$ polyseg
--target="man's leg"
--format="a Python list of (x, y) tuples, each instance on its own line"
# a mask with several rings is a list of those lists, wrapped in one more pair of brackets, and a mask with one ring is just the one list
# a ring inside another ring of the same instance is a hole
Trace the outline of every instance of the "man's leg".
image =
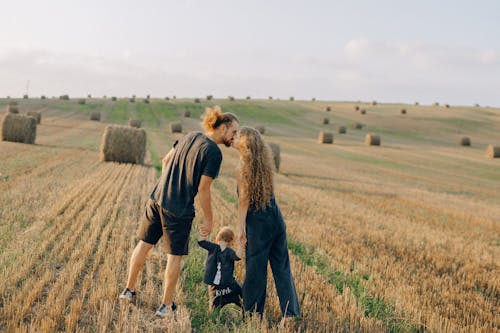
[(163, 298), (162, 303), (168, 306), (173, 303), (173, 296), (176, 286), (180, 273), (181, 268), (182, 256), (168, 254), (167, 261), (167, 266), (165, 272), (165, 281)]
[(148, 253), (152, 249), (153, 245), (146, 242), (140, 240), (136, 246), (131, 256), (130, 265), (127, 283), (126, 287), (130, 290), (134, 290), (138, 275), (141, 270), (146, 258)]

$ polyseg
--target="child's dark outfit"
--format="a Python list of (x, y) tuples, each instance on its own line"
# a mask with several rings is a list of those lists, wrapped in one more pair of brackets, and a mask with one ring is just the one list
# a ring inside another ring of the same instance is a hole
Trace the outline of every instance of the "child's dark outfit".
[(206, 262), (205, 272), (203, 282), (209, 285), (210, 308), (222, 307), (227, 304), (233, 303), (241, 307), (242, 305), (242, 291), (240, 286), (233, 276), (234, 268), (234, 261), (240, 260), (233, 249), (226, 247), (223, 251), (219, 245), (206, 240), (198, 241), (199, 245), (208, 251), (208, 256)]

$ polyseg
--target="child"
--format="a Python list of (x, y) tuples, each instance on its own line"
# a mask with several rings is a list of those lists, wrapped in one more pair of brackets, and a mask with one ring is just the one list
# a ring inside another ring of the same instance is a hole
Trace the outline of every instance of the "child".
[(233, 276), (234, 266), (234, 262), (240, 259), (231, 247), (234, 239), (234, 232), (228, 227), (223, 227), (218, 233), (216, 237), (217, 244), (200, 238), (198, 244), (209, 252), (206, 262), (205, 272), (203, 281), (208, 285), (209, 297), (209, 309), (211, 312), (215, 308), (221, 308), (227, 304), (233, 303), (241, 307), (241, 302), (242, 292), (240, 286)]

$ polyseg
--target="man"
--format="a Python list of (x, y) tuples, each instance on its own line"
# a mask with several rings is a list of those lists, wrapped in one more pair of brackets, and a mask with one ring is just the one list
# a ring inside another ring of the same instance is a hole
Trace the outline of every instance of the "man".
[(236, 116), (230, 113), (222, 113), (219, 107), (207, 108), (202, 124), (206, 133), (196, 132), (190, 132), (177, 142), (162, 162), (163, 167), (161, 176), (154, 188), (146, 207), (145, 216), (138, 233), (140, 239), (131, 256), (127, 285), (118, 298), (131, 301), (135, 299), (135, 283), (148, 253), (164, 234), (165, 247), (168, 254), (163, 298), (162, 303), (156, 312), (156, 316), (163, 317), (169, 312), (175, 311), (176, 306), (173, 300), (173, 295), (180, 273), (182, 257), (188, 254), (188, 245), (192, 222), (195, 214), (194, 205), (194, 198), (198, 193), (204, 217), (204, 222), (200, 229), (201, 237), (207, 237), (212, 229), (212, 217), (210, 188), (212, 182), (218, 175), (222, 159), (222, 153), (217, 144), (223, 144), (230, 147), (237, 132), (238, 126), (238, 120)]

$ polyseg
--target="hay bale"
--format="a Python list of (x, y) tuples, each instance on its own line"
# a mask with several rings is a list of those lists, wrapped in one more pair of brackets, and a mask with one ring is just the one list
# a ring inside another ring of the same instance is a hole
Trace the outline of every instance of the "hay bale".
[(176, 95), (172, 95), (174, 96), (171, 98), (175, 100), (176, 99)]
[(87, 98), (91, 99), (89, 98), (92, 98), (91, 94), (89, 94), (88, 93)]
[(182, 133), (182, 124), (179, 122), (172, 122), (171, 124), (170, 122), (170, 127), (171, 133)]
[(372, 101), (372, 105), (375, 106), (377, 105), (377, 101)]
[(100, 121), (101, 115), (99, 111), (92, 111), (90, 115), (90, 120), (95, 121)]
[(28, 110), (27, 115), (36, 119), (38, 125), (39, 124), (41, 123), (41, 112), (37, 111), (29, 111)]
[(360, 107), (356, 105), (355, 107), (355, 111), (359, 111)]
[(16, 105), (14, 105), (8, 104), (6, 108), (6, 113), (18, 114), (19, 112), (19, 110), (17, 106), (16, 107), (17, 103), (16, 102)]
[(313, 102), (317, 101), (315, 100), (317, 99), (313, 97), (311, 100)]
[(437, 103), (436, 101), (433, 105), (433, 106), (438, 107), (439, 105), (438, 101)]
[(329, 118), (323, 118), (323, 122), (322, 123), (326, 125), (327, 124), (329, 124), (330, 120)]
[(345, 126), (339, 126), (337, 129), (337, 133), (340, 134), (346, 134), (346, 130), (347, 131)]
[(354, 123), (350, 126), (354, 129), (362, 129), (363, 125), (361, 123), (357, 122)]
[(457, 144), (461, 146), (469, 146), (471, 145), (471, 141), (469, 137), (462, 136), (462, 137), (457, 138)]
[(207, 101), (209, 101), (213, 99), (213, 95), (207, 95), (206, 97)]
[(69, 95), (65, 94), (66, 95), (60, 95), (59, 99), (62, 100), (69, 100)]
[(170, 97), (166, 96), (168, 97), (165, 97), (165, 100), (168, 101), (170, 100)]
[(131, 103), (135, 103), (135, 97), (133, 97), (129, 99), (130, 104)]
[(101, 142), (101, 161), (105, 162), (110, 161), (122, 163), (128, 163), (141, 164), (143, 163), (146, 150), (146, 132), (144, 129), (115, 125), (108, 125), (104, 131)]
[(486, 156), (490, 158), (499, 158), (500, 156), (500, 146), (495, 146), (491, 144), (487, 146), (486, 152)]
[(366, 110), (364, 109), (363, 108), (360, 112), (360, 114), (364, 115), (365, 113), (366, 115)]
[(107, 95), (105, 95), (104, 94), (103, 99), (107, 99)]
[(77, 103), (80, 105), (85, 105), (86, 104), (86, 100), (84, 99), (79, 99)]
[(230, 101), (234, 101), (236, 99), (232, 96), (228, 96), (228, 100)]
[(406, 114), (407, 113), (406, 109), (401, 109), (401, 114)]
[(35, 118), (24, 115), (10, 113), (6, 113), (3, 117), (1, 123), (1, 140), (5, 141), (16, 142), (31, 144), (35, 144), (37, 122)]
[(290, 101), (294, 101), (294, 97), (292, 95), (289, 99)]
[(149, 93), (146, 97), (146, 99), (148, 99), (149, 101), (150, 97), (150, 95)]
[(196, 103), (201, 103), (201, 102), (200, 98), (195, 98), (194, 101)]
[(333, 133), (329, 132), (320, 131), (319, 133), (318, 142), (322, 144), (332, 144), (333, 142)]
[(116, 96), (112, 96), (111, 99), (113, 101), (117, 101), (117, 97)]
[(279, 172), (281, 160), (280, 155), (280, 148), (279, 144), (270, 142), (269, 145), (270, 148), (272, 153), (275, 166), (276, 172)]
[(143, 99), (143, 103), (148, 104), (150, 103), (150, 100), (146, 98), (147, 99)]
[(365, 137), (365, 143), (368, 145), (372, 146), (377, 145), (375, 146), (380, 146), (381, 141), (379, 135), (367, 133)]
[(191, 117), (191, 113), (190, 110), (184, 110), (184, 114), (183, 112), (184, 117), (189, 118)]
[(24, 94), (23, 97), (23, 99), (28, 99), (28, 95), (26, 94)]
[(480, 107), (480, 105), (476, 103), (475, 106), (476, 107)]
[(256, 128), (254, 129), (257, 129), (261, 135), (264, 135), (265, 133), (265, 126), (263, 125), (258, 125), (254, 127)]
[(41, 95), (41, 99), (44, 100), (46, 99), (46, 96), (45, 95)]
[(325, 109), (326, 112), (330, 112), (331, 110), (331, 106), (326, 106)]
[(273, 97), (271, 96), (268, 97), (269, 100), (273, 100)]
[(415, 104), (414, 102), (415, 106), (419, 106), (419, 102), (415, 102)]
[(128, 124), (130, 127), (139, 128), (140, 128), (142, 124), (141, 120), (137, 119), (129, 119)]
[(450, 105), (449, 104), (445, 104), (446, 109), (447, 108), (450, 108)]

